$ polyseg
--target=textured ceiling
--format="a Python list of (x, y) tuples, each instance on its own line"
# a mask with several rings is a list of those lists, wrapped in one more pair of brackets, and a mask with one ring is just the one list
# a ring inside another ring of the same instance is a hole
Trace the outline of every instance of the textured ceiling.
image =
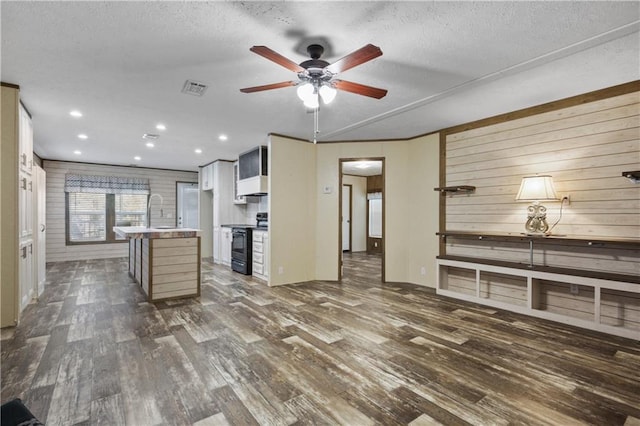
[[(410, 137), (458, 124), (634, 80), (640, 79), (640, 2), (138, 2), (1, 2), (1, 79), (21, 86), (21, 97), (32, 114), (35, 130), (35, 150), (42, 158), (189, 170), (219, 158), (232, 159), (253, 146), (264, 143), (270, 132), (311, 140), (314, 116), (307, 113), (292, 88), (249, 94), (240, 93), (239, 88), (296, 79), (294, 73), (249, 51), (252, 45), (265, 45), (298, 63), (306, 60), (305, 46), (316, 41), (327, 48), (323, 59), (332, 62), (370, 42), (382, 48), (383, 56), (340, 74), (340, 78), (389, 90), (381, 101), (340, 91), (334, 103), (321, 109), (319, 116), (319, 141), (389, 139)], [(179, 93), (187, 78), (210, 85), (202, 98)], [(154, 149), (146, 148), (143, 133), (161, 133)], [(79, 120), (68, 116), (73, 108), (85, 113)], [(167, 125), (167, 131), (154, 130), (158, 121)], [(230, 137), (224, 143), (217, 139), (222, 132)], [(79, 132), (90, 136), (86, 141), (77, 139)]]

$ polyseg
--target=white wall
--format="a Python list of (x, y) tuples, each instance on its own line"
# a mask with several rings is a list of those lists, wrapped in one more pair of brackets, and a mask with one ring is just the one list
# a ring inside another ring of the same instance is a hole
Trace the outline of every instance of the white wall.
[[(318, 189), (316, 182), (316, 150), (313, 144), (271, 135), (269, 145), (269, 230), (270, 240), (268, 257), (270, 261), (269, 286), (309, 281), (315, 279), (315, 263), (316, 239), (315, 235), (316, 211), (316, 193)], [(337, 209), (333, 214), (337, 216)]]
[(176, 181), (198, 182), (198, 174), (194, 172), (187, 172), (119, 166), (113, 166), (44, 160), (43, 167), (47, 174), (47, 210), (46, 214), (47, 228), (46, 257), (48, 262), (120, 257), (128, 256), (128, 243), (94, 244), (87, 244), (66, 246), (65, 235), (65, 196), (64, 189), (65, 177), (66, 173), (79, 174), (146, 178), (149, 179), (151, 193), (159, 193), (163, 198), (163, 207), (164, 217), (160, 217), (157, 198), (153, 200), (152, 217), (152, 224), (156, 225), (176, 226)]
[[(279, 284), (313, 280), (337, 280), (340, 248), (338, 240), (339, 162), (340, 158), (385, 158), (385, 257), (386, 281), (409, 282), (435, 287), (435, 258), (438, 248), (438, 197), (433, 188), (438, 186), (439, 135), (435, 134), (404, 141), (311, 144), (302, 141), (273, 136), (270, 152), (270, 240), (273, 248), (271, 260), (271, 277)], [(296, 273), (284, 279), (278, 276), (278, 267), (286, 261), (289, 266), (295, 265)], [(421, 274), (421, 267), (425, 267), (425, 275)], [(323, 190), (330, 187), (328, 193)]]
[(343, 184), (348, 184), (352, 185), (352, 243), (351, 252), (359, 252), (366, 251), (366, 241), (367, 231), (366, 227), (367, 221), (366, 213), (367, 201), (367, 178), (357, 176), (343, 175)]

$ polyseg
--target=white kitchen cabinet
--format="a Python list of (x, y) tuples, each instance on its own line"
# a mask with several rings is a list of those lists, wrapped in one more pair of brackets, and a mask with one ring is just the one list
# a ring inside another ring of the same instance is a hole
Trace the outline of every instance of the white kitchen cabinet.
[(214, 263), (221, 263), (221, 259), (220, 242), (221, 227), (218, 226), (213, 228), (213, 257)]
[(233, 200), (234, 204), (247, 204), (247, 197), (243, 195), (239, 195), (238, 191), (239, 173), (239, 161), (235, 161), (233, 165)]
[(34, 281), (34, 263), (33, 244), (32, 240), (27, 240), (22, 242), (19, 249), (19, 266), (20, 310), (22, 311), (28, 304), (34, 295), (34, 289), (33, 285)]
[(268, 281), (269, 273), (269, 260), (268, 255), (269, 239), (267, 230), (263, 230), (253, 229), (253, 249), (252, 256), (253, 254), (252, 267), (252, 275), (263, 280)]
[(33, 130), (31, 118), (29, 114), (22, 103), (19, 103), (18, 109), (19, 131), (19, 166), (21, 171), (26, 173), (31, 174), (33, 167)]
[(201, 168), (200, 173), (201, 190), (212, 190), (214, 186), (214, 162)]
[(231, 266), (232, 235), (232, 228), (226, 227), (221, 227), (220, 238), (220, 263), (227, 266)]
[(34, 251), (34, 231), (33, 134), (31, 117), (19, 98), (19, 86), (2, 82), (1, 87), (1, 121), (2, 139), (0, 147), (0, 156), (3, 160), (2, 171), (2, 202), (0, 213), (4, 230), (0, 244), (2, 253), (0, 272), (0, 327), (13, 326), (17, 324), (22, 310), (35, 294), (37, 287), (36, 278), (39, 274)]
[(33, 186), (34, 188), (32, 176), (21, 170), (19, 180), (19, 194), (18, 198), (19, 206), (18, 210), (19, 218), (19, 235), (21, 239), (30, 239), (33, 234)]

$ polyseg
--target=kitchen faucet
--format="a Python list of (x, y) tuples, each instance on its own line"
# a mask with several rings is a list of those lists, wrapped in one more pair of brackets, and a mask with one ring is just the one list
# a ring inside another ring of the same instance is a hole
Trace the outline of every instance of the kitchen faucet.
[(153, 194), (152, 193), (148, 200), (147, 211), (147, 227), (151, 229), (151, 200), (155, 197), (161, 198), (160, 199), (160, 204), (161, 202), (160, 211), (160, 217), (163, 217), (163, 208), (162, 210), (163, 203), (163, 199), (161, 195), (156, 193)]

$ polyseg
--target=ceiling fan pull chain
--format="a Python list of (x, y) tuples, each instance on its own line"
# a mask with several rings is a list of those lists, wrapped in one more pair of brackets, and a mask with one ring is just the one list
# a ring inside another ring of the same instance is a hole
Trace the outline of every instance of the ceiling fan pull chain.
[(313, 143), (316, 144), (317, 142), (317, 136), (319, 132), (319, 119), (318, 115), (319, 111), (319, 107), (314, 109), (314, 130)]

